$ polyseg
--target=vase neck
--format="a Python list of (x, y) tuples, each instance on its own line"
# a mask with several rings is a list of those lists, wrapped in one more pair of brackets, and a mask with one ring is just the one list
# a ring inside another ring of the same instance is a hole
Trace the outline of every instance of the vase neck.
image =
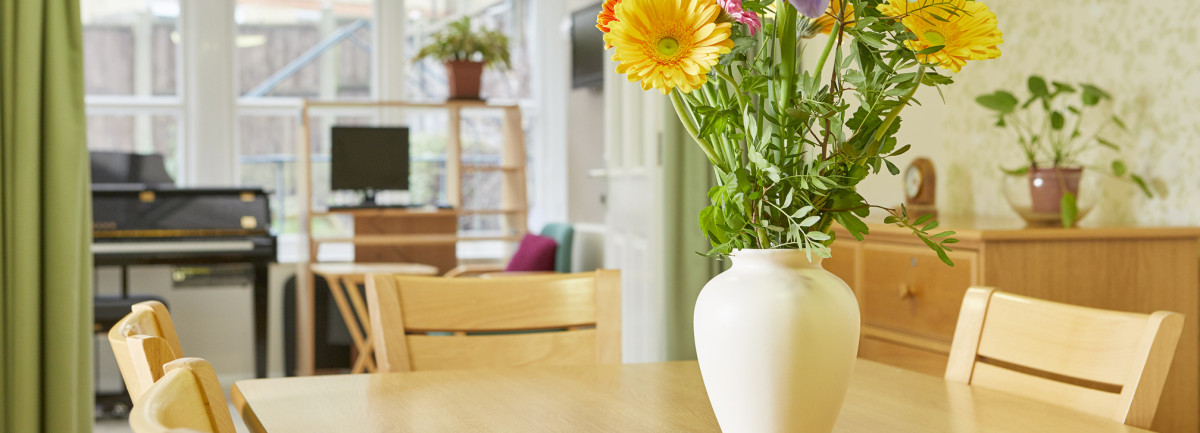
[(822, 268), (823, 258), (814, 253), (810, 255), (803, 249), (740, 249), (734, 251), (730, 254), (734, 267), (779, 267), (795, 269), (800, 268)]

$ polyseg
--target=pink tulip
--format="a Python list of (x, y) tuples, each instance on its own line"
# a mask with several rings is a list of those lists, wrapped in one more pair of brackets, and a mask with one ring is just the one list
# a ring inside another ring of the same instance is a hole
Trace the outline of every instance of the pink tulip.
[(750, 34), (753, 35), (761, 28), (761, 22), (757, 14), (753, 11), (745, 10), (742, 6), (741, 0), (717, 0), (717, 3), (736, 21), (747, 26), (750, 30)]

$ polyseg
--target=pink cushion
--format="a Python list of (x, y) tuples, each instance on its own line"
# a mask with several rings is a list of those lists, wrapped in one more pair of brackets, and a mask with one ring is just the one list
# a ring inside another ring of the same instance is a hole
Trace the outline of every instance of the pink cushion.
[(526, 234), (521, 241), (515, 253), (507, 266), (506, 271), (518, 271), (522, 272), (535, 271), (555, 271), (555, 256), (557, 245), (552, 238), (531, 234)]

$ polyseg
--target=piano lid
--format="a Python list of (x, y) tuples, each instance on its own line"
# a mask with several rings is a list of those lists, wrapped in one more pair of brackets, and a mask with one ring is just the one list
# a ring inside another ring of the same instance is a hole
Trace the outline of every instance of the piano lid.
[(102, 151), (89, 151), (91, 170), (92, 184), (139, 184), (160, 187), (174, 186), (175, 182), (166, 171), (164, 157), (160, 154), (139, 154), (122, 152)]
[(93, 185), (93, 236), (98, 240), (106, 238), (227, 237), (261, 236), (270, 234), (270, 214), (268, 198), (263, 190), (255, 188), (146, 188), (139, 185), (101, 185)]

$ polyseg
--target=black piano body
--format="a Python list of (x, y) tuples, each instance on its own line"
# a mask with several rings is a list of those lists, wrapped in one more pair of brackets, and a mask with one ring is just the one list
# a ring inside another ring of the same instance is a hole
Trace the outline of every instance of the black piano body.
[(96, 265), (255, 263), (270, 263), (276, 260), (276, 241), (270, 230), (270, 212), (268, 198), (264, 190), (253, 188), (191, 188), (153, 187), (137, 184), (95, 184), (93, 188), (93, 252)]
[[(266, 377), (268, 282), (268, 267), (277, 257), (276, 237), (271, 233), (268, 195), (260, 188), (176, 188), (163, 169), (160, 156), (93, 152), (93, 258), (96, 266), (118, 266), (122, 268), (122, 294), (128, 296), (126, 267), (130, 265), (201, 265), (242, 263), (251, 265), (254, 272), (253, 297), (255, 356), (255, 373), (257, 377)], [(126, 166), (133, 172), (126, 177), (122, 172)]]

